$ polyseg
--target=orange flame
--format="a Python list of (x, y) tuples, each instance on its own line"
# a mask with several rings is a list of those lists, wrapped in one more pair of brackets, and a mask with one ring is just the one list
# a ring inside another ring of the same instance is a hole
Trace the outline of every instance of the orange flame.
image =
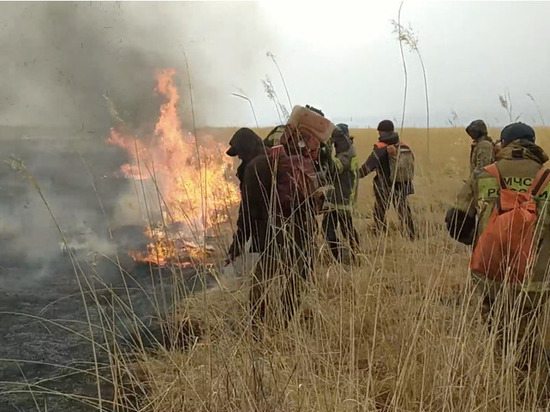
[[(175, 69), (165, 69), (158, 72), (156, 91), (167, 99), (160, 109), (160, 116), (156, 124), (153, 136), (148, 136), (147, 143), (119, 130), (113, 128), (108, 142), (126, 150), (131, 158), (131, 162), (122, 166), (121, 170), (126, 177), (142, 180), (152, 180), (161, 198), (162, 210), (162, 218), (165, 224), (177, 223), (185, 228), (185, 237), (204, 239), (206, 231), (214, 225), (227, 220), (229, 207), (238, 203), (240, 198), (237, 186), (227, 180), (228, 173), (232, 166), (232, 160), (224, 154), (224, 146), (210, 137), (202, 139), (200, 143), (192, 133), (183, 131), (177, 111), (177, 107), (180, 97), (173, 79), (176, 73)], [(147, 256), (132, 251), (132, 256), (136, 259), (163, 265), (177, 257), (181, 248), (187, 247), (188, 254), (192, 255), (189, 245), (178, 245), (166, 236), (166, 231), (147, 228), (146, 233), (152, 242), (148, 247)]]

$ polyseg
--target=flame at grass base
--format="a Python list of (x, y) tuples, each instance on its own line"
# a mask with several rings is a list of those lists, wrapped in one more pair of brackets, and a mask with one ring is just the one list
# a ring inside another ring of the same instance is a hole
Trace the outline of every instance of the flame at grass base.
[[(138, 139), (124, 127), (112, 128), (108, 143), (118, 146), (126, 150), (132, 161), (120, 168), (124, 176), (143, 182), (148, 182), (147, 187), (153, 192), (150, 198), (154, 200), (161, 212), (160, 222), (149, 222), (146, 232), (151, 242), (145, 255), (141, 252), (130, 252), (134, 259), (161, 265), (177, 261), (183, 249), (189, 255), (198, 252), (191, 245), (199, 245), (204, 242), (207, 230), (228, 219), (231, 207), (239, 203), (240, 197), (237, 185), (228, 181), (232, 167), (232, 160), (225, 155), (224, 146), (210, 137), (201, 138), (200, 142), (191, 132), (184, 132), (177, 111), (177, 107), (180, 97), (174, 82), (175, 69), (165, 69), (158, 72), (156, 91), (167, 99), (160, 109), (160, 115), (153, 134), (142, 139)], [(203, 254), (207, 251), (202, 246)]]

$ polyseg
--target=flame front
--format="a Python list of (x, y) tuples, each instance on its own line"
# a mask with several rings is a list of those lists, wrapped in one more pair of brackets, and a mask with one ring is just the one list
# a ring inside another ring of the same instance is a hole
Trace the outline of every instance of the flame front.
[[(132, 161), (122, 166), (121, 170), (126, 177), (152, 182), (158, 195), (158, 199), (162, 212), (162, 224), (158, 221), (154, 228), (148, 227), (146, 233), (152, 241), (145, 256), (133, 251), (132, 256), (137, 259), (162, 265), (177, 259), (181, 248), (185, 248), (190, 255), (190, 239), (194, 239), (194, 244), (198, 244), (203, 240), (207, 230), (217, 224), (227, 220), (230, 208), (239, 202), (239, 192), (236, 184), (228, 182), (227, 175), (232, 166), (232, 160), (224, 154), (224, 146), (216, 141), (210, 136), (198, 141), (196, 136), (189, 132), (184, 132), (177, 111), (177, 107), (180, 97), (173, 80), (176, 72), (173, 68), (159, 71), (157, 78), (157, 92), (167, 99), (160, 109), (160, 115), (153, 134), (142, 141), (120, 128), (113, 128), (108, 142), (126, 150)], [(164, 227), (178, 225), (179, 238), (183, 229), (185, 240), (170, 240)]]

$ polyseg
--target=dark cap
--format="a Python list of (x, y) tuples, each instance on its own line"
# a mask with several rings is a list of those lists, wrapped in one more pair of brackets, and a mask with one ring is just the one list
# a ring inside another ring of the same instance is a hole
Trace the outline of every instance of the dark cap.
[(465, 130), (469, 136), (473, 138), (473, 139), (477, 139), (483, 136), (486, 136), (488, 132), (487, 127), (484, 121), (480, 119), (472, 121), (468, 126), (467, 126)]
[(230, 148), (226, 152), (227, 155), (232, 157), (240, 155), (243, 158), (252, 158), (263, 152), (263, 143), (260, 137), (255, 132), (248, 128), (240, 128), (233, 136), (229, 142)]
[(503, 144), (505, 145), (515, 140), (524, 139), (535, 143), (535, 132), (533, 128), (528, 125), (521, 122), (518, 122), (507, 125), (501, 132), (500, 137)]
[(383, 120), (378, 124), (377, 131), (386, 132), (390, 132), (388, 133), (394, 132), (394, 125), (392, 121), (390, 120)]

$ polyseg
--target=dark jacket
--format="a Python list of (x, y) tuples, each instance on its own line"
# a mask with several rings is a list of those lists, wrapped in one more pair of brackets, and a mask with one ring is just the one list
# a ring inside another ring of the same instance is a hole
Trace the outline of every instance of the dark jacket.
[[(359, 178), (363, 178), (373, 171), (376, 171), (376, 177), (373, 179), (374, 189), (382, 193), (387, 193), (391, 190), (392, 184), (391, 180), (390, 161), (387, 149), (387, 146), (383, 147), (378, 147), (375, 145), (371, 154), (365, 162), (359, 169)], [(412, 182), (405, 182), (403, 183), (395, 182), (395, 190), (406, 196), (414, 193), (414, 188)], [(391, 134), (380, 136), (379, 141), (388, 145), (400, 143), (399, 136), (396, 132), (391, 133)]]
[[(239, 181), (239, 186), (241, 193), (241, 200), (243, 196), (243, 186), (245, 171), (248, 165), (253, 159), (259, 155), (264, 154), (265, 150), (260, 137), (250, 129), (246, 128), (240, 128), (234, 135), (230, 141), (230, 148), (226, 153), (231, 156), (239, 156), (241, 159), (241, 163), (237, 169), (236, 175)], [(239, 208), (237, 223), (237, 230), (233, 238), (233, 240), (228, 252), (228, 255), (233, 258), (240, 255), (243, 247), (250, 238), (248, 231), (245, 224), (245, 217), (241, 201)]]
[(335, 152), (331, 157), (331, 167), (329, 173), (329, 180), (333, 187), (327, 194), (326, 205), (331, 208), (346, 210), (352, 210), (355, 202), (358, 179), (358, 162), (354, 146), (349, 138), (337, 128), (333, 134), (332, 139)]

